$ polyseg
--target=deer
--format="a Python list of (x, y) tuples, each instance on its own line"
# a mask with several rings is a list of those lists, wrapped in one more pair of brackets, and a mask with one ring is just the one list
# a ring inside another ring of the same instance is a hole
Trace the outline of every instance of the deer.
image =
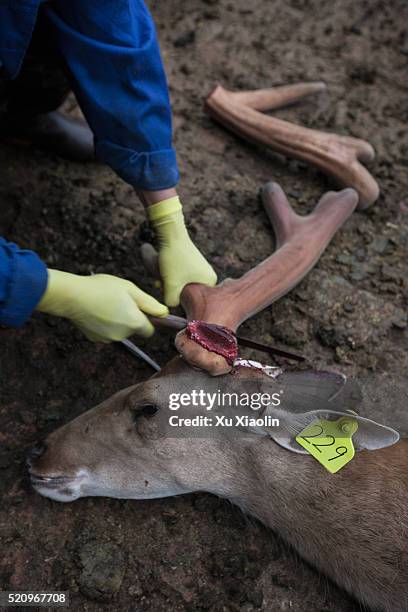
[[(237, 357), (236, 331), (240, 324), (290, 291), (312, 268), (337, 231), (358, 207), (359, 193), (351, 188), (326, 193), (308, 216), (295, 214), (279, 184), (269, 182), (261, 191), (262, 202), (275, 234), (276, 251), (239, 279), (226, 279), (214, 288), (194, 283), (184, 286), (181, 299), (188, 323), (176, 336), (178, 355), (150, 379), (122, 390), (55, 431), (31, 449), (27, 459), (32, 487), (42, 495), (60, 502), (71, 502), (83, 496), (104, 496), (126, 499), (148, 499), (205, 491), (228, 500), (275, 531), (308, 562), (373, 611), (408, 611), (408, 441), (390, 427), (358, 414), (359, 395), (343, 374), (334, 371), (290, 370), (264, 365)], [(325, 470), (294, 438), (318, 416), (329, 419), (352, 418), (359, 424), (353, 439), (357, 453), (336, 475)], [(233, 396), (230, 405), (216, 405), (212, 414), (219, 418), (238, 414), (248, 418), (231, 430), (227, 427), (213, 428), (204, 425), (210, 413), (207, 405), (181, 402), (176, 412), (171, 406), (170, 397), (192, 396), (196, 390)], [(252, 406), (239, 406), (234, 394), (243, 393), (266, 393), (283, 399), (280, 403), (262, 408), (262, 415), (274, 416), (275, 426), (252, 421)], [(171, 317), (162, 325), (179, 326)], [(192, 418), (198, 419), (199, 427), (191, 428)]]

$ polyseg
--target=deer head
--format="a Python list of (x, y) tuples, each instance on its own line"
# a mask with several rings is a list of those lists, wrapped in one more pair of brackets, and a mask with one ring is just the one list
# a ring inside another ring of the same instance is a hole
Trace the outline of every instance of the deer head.
[[(285, 372), (278, 368), (245, 361), (226, 376), (215, 378), (201, 370), (191, 368), (181, 357), (176, 357), (162, 370), (147, 381), (125, 389), (51, 434), (42, 445), (33, 448), (28, 459), (32, 483), (39, 492), (58, 501), (70, 501), (85, 496), (105, 496), (134, 499), (161, 497), (205, 489), (223, 496), (231, 496), (240, 486), (237, 466), (251, 449), (259, 444), (259, 437), (267, 437), (288, 450), (300, 454), (306, 454), (293, 438), (318, 416), (326, 418), (349, 414), (348, 409), (356, 406), (360, 398), (357, 388), (342, 375), (334, 372), (312, 371)], [(358, 450), (383, 448), (398, 442), (398, 434), (392, 429), (353, 413), (359, 427), (353, 441)], [(228, 429), (225, 419), (235, 420)]]

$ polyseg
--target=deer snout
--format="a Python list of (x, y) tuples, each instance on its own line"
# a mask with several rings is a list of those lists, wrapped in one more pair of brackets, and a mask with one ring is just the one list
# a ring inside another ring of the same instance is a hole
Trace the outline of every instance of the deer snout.
[(26, 462), (27, 466), (31, 468), (33, 466), (33, 462), (37, 459), (41, 457), (46, 450), (47, 446), (45, 442), (44, 441), (40, 441), (26, 451)]
[(87, 476), (78, 463), (70, 458), (66, 448), (52, 434), (44, 440), (38, 442), (26, 452), (26, 462), (32, 487), (39, 493), (54, 500), (65, 502), (72, 501), (81, 496), (82, 486), (87, 480)]

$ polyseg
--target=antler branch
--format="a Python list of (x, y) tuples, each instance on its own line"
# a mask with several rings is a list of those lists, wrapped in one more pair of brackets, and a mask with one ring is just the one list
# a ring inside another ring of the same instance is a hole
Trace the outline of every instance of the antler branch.
[[(269, 111), (285, 107), (295, 103), (304, 98), (326, 90), (327, 86), (324, 82), (318, 81), (319, 82), (298, 83), (291, 85), (278, 86), (270, 88), (248, 91), (228, 92), (231, 99), (240, 104), (260, 111)], [(215, 89), (208, 97), (206, 103), (211, 98), (215, 91)]]
[[(262, 192), (263, 203), (275, 233), (277, 250), (269, 257), (238, 279), (227, 279), (214, 288), (199, 284), (188, 284), (182, 292), (181, 301), (189, 320), (199, 320), (227, 327), (235, 332), (241, 323), (281, 297), (293, 288), (312, 268), (337, 230), (357, 207), (358, 195), (353, 189), (346, 189), (340, 192), (329, 192), (323, 196), (313, 212), (307, 216), (299, 216), (293, 210), (280, 186), (275, 183), (267, 183)], [(176, 336), (176, 347), (188, 362), (215, 375), (227, 373), (232, 368), (223, 357), (204, 348), (188, 336), (185, 329)]]
[(296, 85), (262, 90), (241, 92), (230, 92), (218, 84), (206, 99), (205, 108), (210, 115), (232, 131), (247, 140), (270, 147), (274, 151), (308, 162), (333, 177), (340, 186), (353, 188), (359, 193), (359, 208), (363, 209), (369, 206), (378, 198), (379, 192), (378, 184), (360, 161), (366, 162), (372, 160), (375, 154), (371, 145), (363, 140), (310, 129), (273, 117), (266, 115), (258, 111), (275, 109), (294, 102), (308, 95), (324, 89), (324, 83), (301, 83)]

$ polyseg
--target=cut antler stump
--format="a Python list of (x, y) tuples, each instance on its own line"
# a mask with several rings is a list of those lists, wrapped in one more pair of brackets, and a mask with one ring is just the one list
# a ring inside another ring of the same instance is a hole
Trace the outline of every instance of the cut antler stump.
[(373, 160), (375, 155), (373, 147), (364, 140), (319, 131), (307, 128), (264, 114), (259, 111), (276, 109), (295, 102), (304, 97), (323, 90), (326, 85), (319, 83), (300, 83), (295, 85), (261, 90), (240, 92), (230, 92), (218, 84), (206, 99), (205, 108), (209, 115), (246, 140), (269, 147), (276, 152), (310, 163), (332, 177), (342, 187), (351, 187), (359, 193), (359, 209), (365, 209), (378, 199), (379, 187), (373, 177), (361, 163)]
[(269, 183), (261, 190), (264, 207), (274, 230), (276, 241), (276, 251), (269, 257), (239, 279), (227, 279), (217, 286), (212, 288), (201, 284), (188, 284), (183, 291), (180, 299), (191, 324), (176, 335), (176, 346), (181, 355), (193, 366), (206, 370), (213, 375), (227, 374), (232, 369), (233, 342), (227, 333), (233, 337), (240, 324), (290, 291), (313, 267), (337, 230), (354, 211), (358, 201), (358, 195), (354, 189), (325, 193), (312, 213), (307, 216), (300, 216), (294, 212), (280, 186), (275, 183)]

